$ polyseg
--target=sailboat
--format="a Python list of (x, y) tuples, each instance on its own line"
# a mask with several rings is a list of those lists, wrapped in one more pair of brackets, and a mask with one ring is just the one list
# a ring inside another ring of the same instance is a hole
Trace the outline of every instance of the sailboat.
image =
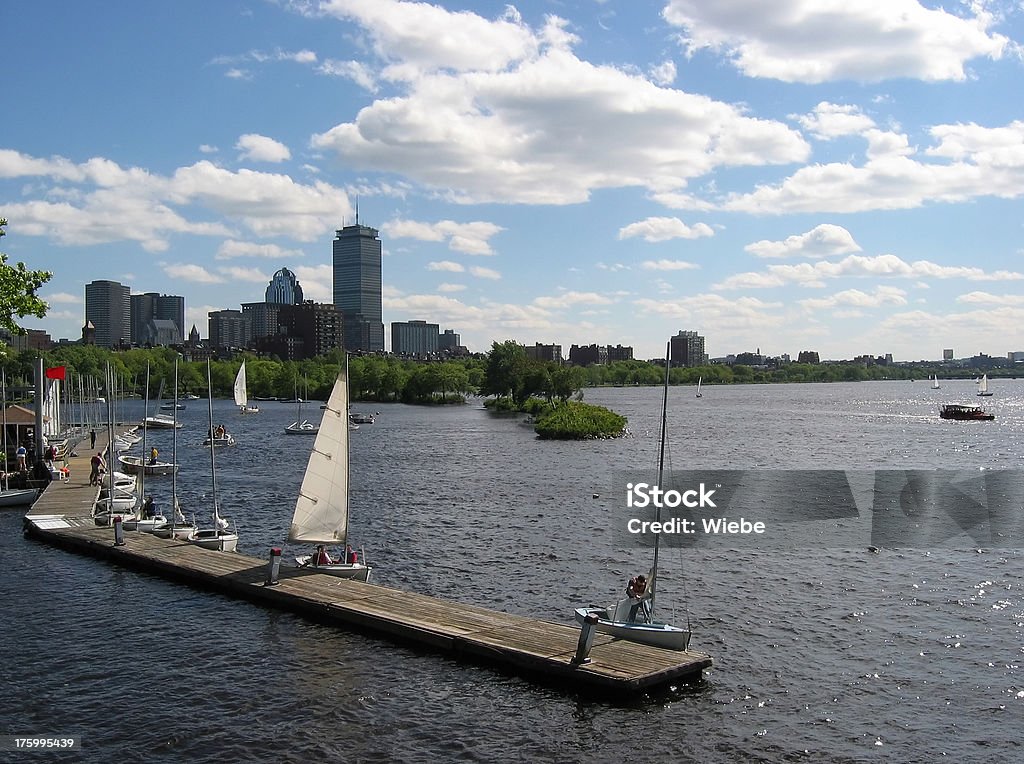
[[(105, 498), (98, 498), (93, 508), (92, 515), (95, 524), (99, 526), (108, 526), (114, 524), (114, 518), (119, 516), (123, 522), (136, 519), (135, 508), (138, 502), (138, 498), (134, 493), (117, 490), (114, 485), (114, 474), (112, 470), (106, 475), (107, 489)], [(111, 444), (108, 448), (108, 456), (112, 456), (112, 449), (114, 430), (114, 398), (112, 394), (108, 399), (107, 404), (108, 424), (107, 422), (108, 434)], [(107, 388), (112, 391), (114, 387), (114, 379), (112, 371), (108, 363), (106, 371)]]
[[(144, 504), (137, 516), (123, 522), (123, 530), (131, 530), (151, 532), (156, 526), (163, 523), (165, 519), (161, 516), (157, 516), (153, 513), (148, 514), (152, 509), (152, 499), (150, 498)], [(148, 417), (149, 409), (150, 367), (147, 362), (145, 384), (144, 423)], [(145, 472), (143, 469), (138, 476), (140, 495), (145, 496)], [(148, 428), (143, 426), (142, 443), (142, 449), (145, 454), (147, 443)]]
[(259, 407), (255, 405), (249, 405), (247, 391), (246, 363), (244, 359), (235, 379), (233, 391), (235, 403), (239, 408), (240, 413), (244, 414), (251, 413), (259, 413)]
[(980, 396), (991, 396), (994, 394), (988, 390), (988, 381), (987, 374), (983, 374), (979, 383), (977, 395)]
[(0, 467), (3, 478), (0, 493), (0, 507), (12, 507), (32, 504), (40, 494), (36, 488), (15, 489), (9, 488), (7, 468), (7, 445), (6, 440), (7, 432), (6, 377), (5, 372), (0, 372), (0, 388), (2, 388), (3, 423), (2, 446), (4, 455), (3, 459), (4, 463)]
[[(695, 396), (697, 399), (702, 397), (701, 387), (702, 383), (702, 376), (699, 376), (698, 381), (697, 388)], [(669, 360), (666, 360), (667, 365)]]
[[(326, 406), (306, 468), (293, 515), (288, 537), (288, 541), (323, 545), (339, 545), (346, 548), (349, 507), (349, 469), (348, 382), (347, 368), (340, 371)], [(316, 555), (295, 558), (301, 566), (309, 566), (317, 571), (361, 581), (368, 581), (371, 569), (363, 563), (346, 560), (331, 564), (317, 564)]]
[(284, 431), (288, 434), (293, 434), (316, 435), (318, 431), (319, 427), (305, 419), (302, 418), (302, 406), (303, 400), (298, 396), (297, 389), (297, 380), (296, 382), (296, 391), (297, 413), (296, 421), (286, 427)]
[[(167, 539), (186, 539), (189, 535), (197, 530), (196, 524), (186, 522), (184, 515), (181, 513), (177, 498), (176, 482), (177, 472), (171, 475), (171, 501), (172, 507), (170, 520), (166, 520), (163, 524), (157, 525), (152, 531), (155, 536)], [(174, 429), (172, 435), (172, 461), (177, 462), (177, 429)], [(178, 359), (175, 357), (174, 380), (175, 401), (177, 401), (178, 379)]]
[(933, 389), (940, 389), (940, 385), (936, 375), (933, 375), (932, 388)]
[[(615, 608), (584, 607), (575, 609), (576, 620), (581, 624), (585, 623), (588, 616), (597, 616), (598, 620), (595, 627), (598, 631), (618, 638), (673, 650), (687, 650), (691, 634), (690, 630), (654, 621), (654, 608), (660, 541), (660, 534), (655, 534), (654, 554), (647, 592), (640, 598), (627, 598), (617, 601)], [(666, 354), (666, 372), (662, 416), (658, 474), (658, 486), (663, 483), (667, 420), (667, 413), (671, 344)], [(638, 604), (646, 617), (644, 622), (631, 620), (631, 612), (638, 612)], [(657, 504), (656, 523), (661, 521), (661, 507)]]
[[(236, 551), (238, 540), (237, 533), (229, 530), (229, 522), (220, 516), (217, 494), (215, 448), (211, 443), (210, 449), (213, 508), (212, 514), (213, 524), (211, 528), (197, 528), (186, 537), (186, 541), (197, 545), (203, 548), (227, 552)], [(211, 430), (213, 429), (212, 389), (210, 363), (208, 359), (207, 364), (209, 421)]]

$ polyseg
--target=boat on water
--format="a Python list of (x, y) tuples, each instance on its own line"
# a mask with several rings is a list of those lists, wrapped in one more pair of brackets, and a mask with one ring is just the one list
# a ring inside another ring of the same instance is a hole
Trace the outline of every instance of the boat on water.
[[(625, 598), (621, 599), (612, 607), (581, 607), (575, 609), (575, 618), (581, 625), (596, 617), (595, 630), (617, 638), (672, 650), (687, 650), (691, 636), (689, 626), (683, 628), (653, 620), (657, 580), (660, 534), (655, 534), (653, 564), (648, 577), (639, 576), (631, 581)], [(671, 346), (670, 342), (666, 354), (666, 364), (658, 471), (658, 486), (662, 485), (664, 472)], [(656, 522), (661, 522), (661, 507), (659, 503), (656, 513)]]
[[(286, 434), (312, 435), (316, 435), (319, 429), (319, 425), (314, 424), (308, 420), (302, 418), (302, 409), (303, 399), (296, 395), (297, 411), (296, 421), (286, 427), (285, 430)], [(296, 383), (296, 392), (297, 390), (297, 381)]]
[(353, 412), (349, 414), (350, 421), (355, 424), (371, 424), (375, 423), (374, 415), (367, 413)]
[(235, 379), (233, 390), (235, 403), (239, 408), (240, 413), (245, 414), (250, 414), (259, 413), (260, 409), (257, 405), (249, 404), (248, 400), (247, 387), (246, 362), (243, 360)]
[(986, 397), (994, 395), (988, 388), (988, 381), (987, 374), (984, 374), (981, 378), (979, 382), (978, 387), (977, 396)]
[(131, 474), (139, 474), (143, 469), (146, 476), (152, 476), (169, 475), (177, 471), (177, 465), (169, 462), (158, 461), (154, 462), (141, 456), (132, 455), (118, 454), (118, 460), (121, 465), (124, 472)]
[[(236, 551), (239, 538), (237, 532), (231, 529), (229, 521), (221, 516), (218, 501), (216, 473), (216, 446), (209, 444), (212, 488), (212, 526), (204, 528), (198, 526), (184, 538), (187, 542), (210, 550), (226, 552), (232, 552)], [(212, 387), (210, 365), (209, 359), (207, 365), (208, 397), (209, 427), (214, 432), (213, 416)]]
[(940, 386), (941, 387), (937, 378), (937, 375), (933, 375), (932, 380), (932, 384), (931, 388), (934, 389), (940, 389)]
[(169, 402), (160, 404), (159, 408), (163, 411), (180, 410), (184, 410), (186, 407), (186, 405), (182, 403), (177, 403)]
[(139, 423), (138, 427), (145, 427), (149, 429), (171, 429), (183, 427), (183, 424), (178, 422), (170, 416), (165, 414), (156, 414), (152, 416), (147, 416)]
[(695, 395), (696, 398), (701, 398), (702, 396), (701, 388), (702, 384), (702, 376), (699, 376), (698, 380), (697, 389)]
[[(332, 575), (362, 581), (368, 581), (372, 569), (357, 560), (355, 554), (349, 551), (347, 543), (347, 531), (349, 515), (349, 466), (348, 377), (346, 367), (338, 374), (312, 448), (297, 499), (288, 536), (288, 541), (322, 546), (314, 554), (296, 557), (296, 562), (301, 566)], [(320, 551), (326, 552), (326, 545), (339, 545), (343, 551), (341, 560), (328, 562), (321, 560)]]
[(939, 415), (941, 419), (964, 421), (990, 421), (995, 419), (994, 414), (987, 413), (979, 406), (964, 404), (945, 404), (940, 409)]
[[(171, 474), (171, 517), (161, 524), (155, 525), (150, 532), (157, 537), (167, 539), (185, 540), (193, 533), (198, 530), (195, 522), (188, 522), (181, 511), (178, 501), (176, 486), (177, 486), (177, 472)], [(177, 429), (172, 431), (172, 461), (177, 464)], [(175, 357), (174, 372), (174, 388), (175, 400), (177, 399), (178, 379), (178, 359)]]

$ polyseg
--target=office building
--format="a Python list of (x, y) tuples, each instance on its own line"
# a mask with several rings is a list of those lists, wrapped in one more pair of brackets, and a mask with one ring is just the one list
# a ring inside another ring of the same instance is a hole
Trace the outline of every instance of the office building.
[(562, 363), (562, 346), (558, 344), (549, 344), (535, 343), (535, 346), (526, 346), (525, 349), (527, 357), (533, 360), (544, 362), (550, 362), (560, 364)]
[(295, 305), (303, 303), (303, 292), (295, 274), (286, 268), (280, 268), (273, 276), (265, 292), (265, 303)]
[(376, 229), (358, 224), (358, 216), (356, 224), (337, 230), (333, 246), (333, 283), (334, 305), (343, 314), (345, 346), (348, 351), (382, 352), (384, 348), (384, 327), (382, 321), (382, 246)]
[(115, 281), (97, 280), (85, 285), (85, 314), (87, 325), (90, 321), (95, 331), (95, 345), (109, 348), (131, 344), (130, 314), (130, 288)]
[(278, 329), (274, 334), (255, 339), (256, 346), (259, 351), (284, 360), (302, 360), (324, 355), (344, 347), (343, 322), (342, 314), (331, 304), (320, 304), (309, 301), (296, 305), (278, 305)]
[(706, 365), (708, 361), (705, 351), (705, 338), (693, 331), (685, 331), (681, 330), (677, 335), (670, 338), (671, 364), (676, 367), (693, 367)]
[(391, 352), (396, 355), (424, 357), (437, 353), (439, 348), (439, 325), (420, 320), (414, 320), (406, 322), (391, 322)]
[[(130, 295), (131, 335), (131, 343), (138, 346), (175, 345), (182, 343), (184, 336), (184, 296), (161, 295), (155, 292)], [(167, 325), (168, 321), (172, 323), (176, 332)]]
[(248, 318), (240, 311), (234, 310), (209, 311), (209, 345), (213, 348), (247, 348), (251, 340), (251, 328)]

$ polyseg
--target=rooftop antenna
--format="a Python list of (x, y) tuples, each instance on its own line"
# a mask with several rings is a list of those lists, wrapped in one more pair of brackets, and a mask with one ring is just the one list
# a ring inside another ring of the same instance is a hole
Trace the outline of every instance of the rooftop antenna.
[(359, 206), (358, 197), (357, 195), (355, 206), (355, 223), (357, 227), (359, 224)]

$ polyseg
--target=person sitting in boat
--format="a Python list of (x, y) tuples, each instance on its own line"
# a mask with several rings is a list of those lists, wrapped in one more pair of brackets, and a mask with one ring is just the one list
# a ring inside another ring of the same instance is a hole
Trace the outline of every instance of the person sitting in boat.
[(158, 456), (158, 450), (155, 446), (151, 448), (150, 453), (149, 465), (156, 465)]
[(152, 496), (147, 496), (143, 504), (142, 511), (142, 518), (148, 520), (156, 515), (154, 503)]
[(345, 555), (345, 559), (346, 563), (351, 565), (357, 563), (358, 557), (356, 552), (351, 545), (347, 545)]
[(630, 609), (628, 618), (629, 622), (636, 622), (638, 614), (643, 613), (643, 622), (649, 622), (648, 611), (648, 601), (650, 593), (647, 587), (647, 579), (643, 574), (630, 579), (626, 592), (627, 597), (632, 603)]
[(317, 546), (313, 559), (313, 563), (315, 566), (335, 564), (335, 561), (331, 558), (324, 545), (321, 544)]

